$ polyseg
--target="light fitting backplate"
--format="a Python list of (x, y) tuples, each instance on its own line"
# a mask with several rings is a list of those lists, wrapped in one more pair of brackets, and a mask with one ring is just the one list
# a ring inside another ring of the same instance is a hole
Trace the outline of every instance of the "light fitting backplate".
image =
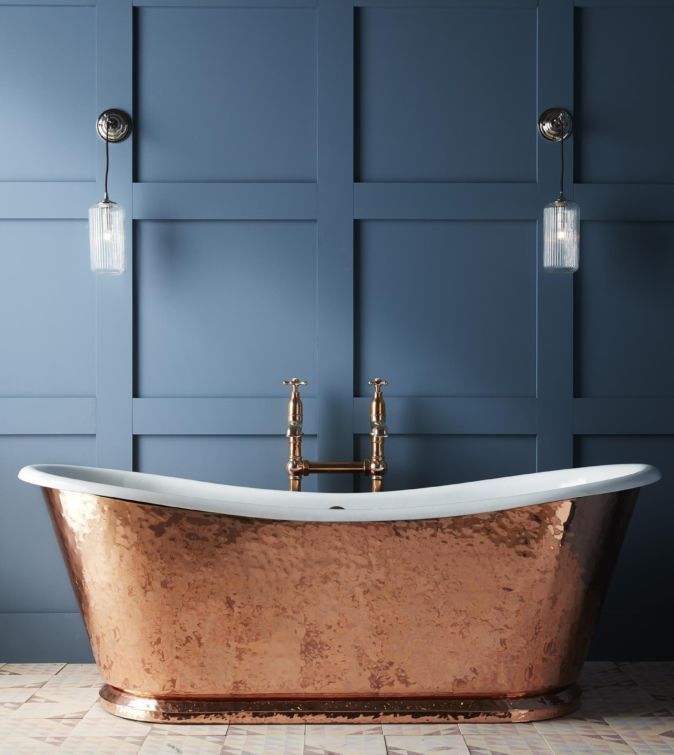
[(538, 127), (541, 134), (544, 138), (550, 141), (557, 142), (564, 140), (570, 135), (573, 129), (573, 120), (571, 114), (566, 110), (562, 108), (549, 108), (540, 115), (538, 122)]
[(124, 111), (112, 108), (106, 110), (98, 116), (96, 123), (97, 134), (104, 140), (106, 139), (106, 124), (107, 126), (107, 138), (109, 142), (114, 143), (123, 141), (130, 135), (132, 128), (131, 116)]

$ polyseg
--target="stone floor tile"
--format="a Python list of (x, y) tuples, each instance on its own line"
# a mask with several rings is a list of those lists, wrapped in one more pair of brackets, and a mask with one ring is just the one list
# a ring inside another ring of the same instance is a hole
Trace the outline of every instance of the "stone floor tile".
[(604, 736), (577, 734), (571, 732), (559, 733), (541, 729), (541, 735), (553, 752), (565, 755), (579, 755), (583, 753), (633, 753), (633, 751), (617, 733), (612, 731)]
[(68, 664), (46, 682), (45, 687), (94, 687), (99, 688), (104, 683), (95, 664)]
[(144, 737), (152, 730), (152, 724), (125, 719), (108, 713), (102, 708), (97, 700), (83, 718), (78, 721), (72, 732), (72, 737), (121, 736), (139, 736)]
[(427, 723), (429, 724), (383, 724), (382, 728), (384, 736), (439, 736), (456, 735), (461, 733), (458, 724)]
[(40, 675), (51, 676), (57, 673), (67, 665), (63, 663), (5, 663), (0, 669), (0, 675)]
[(46, 686), (36, 690), (27, 702), (20, 706), (14, 715), (15, 717), (48, 719), (59, 718), (83, 718), (98, 699), (98, 690), (91, 688), (48, 688)]
[(614, 717), (606, 719), (608, 724), (636, 753), (674, 753), (674, 716), (655, 716), (647, 717)]
[(364, 734), (359, 736), (344, 735), (331, 737), (325, 737), (321, 740), (305, 744), (303, 755), (386, 755), (386, 745), (383, 735), (372, 735)]
[(442, 754), (453, 755), (469, 755), (469, 751), (463, 737), (459, 734), (453, 735), (423, 735), (419, 736), (409, 735), (404, 736), (394, 735), (385, 737), (386, 748), (388, 755), (438, 755)]
[(224, 743), (223, 754), (232, 755), (237, 752), (243, 755), (302, 755), (304, 747), (304, 725), (230, 725)]
[(72, 737), (64, 740), (58, 752), (67, 755), (74, 755), (78, 754), (87, 755), (137, 755), (142, 749), (144, 738), (131, 736), (123, 737), (91, 736), (76, 738)]
[(325, 736), (335, 737), (336, 736), (359, 736), (363, 735), (376, 736), (380, 736), (383, 734), (381, 725), (377, 724), (318, 724), (307, 724), (305, 733), (306, 741), (310, 743)]
[(184, 735), (177, 733), (158, 732), (153, 729), (143, 741), (140, 751), (141, 755), (173, 755), (180, 753), (187, 755), (219, 755), (222, 751), (225, 741), (225, 736), (207, 735), (202, 736)]

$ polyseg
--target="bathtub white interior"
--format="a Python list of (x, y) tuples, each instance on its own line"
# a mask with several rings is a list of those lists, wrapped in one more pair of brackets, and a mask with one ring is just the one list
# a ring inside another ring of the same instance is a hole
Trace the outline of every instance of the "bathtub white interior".
[(20, 480), (46, 488), (184, 509), (247, 517), (278, 520), (335, 522), (411, 520), (463, 516), (634, 489), (656, 482), (661, 476), (657, 469), (647, 464), (619, 464), (557, 470), (450, 485), (372, 493), (293, 492), (228, 485), (120, 470), (78, 466), (41, 464), (24, 467), (19, 473)]

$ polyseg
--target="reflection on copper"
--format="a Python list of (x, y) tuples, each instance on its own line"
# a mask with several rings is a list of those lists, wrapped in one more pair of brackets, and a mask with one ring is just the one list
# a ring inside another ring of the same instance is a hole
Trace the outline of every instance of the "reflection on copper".
[(117, 715), (149, 721), (395, 721), (525, 721), (560, 716), (576, 707), (579, 693), (575, 683), (587, 649), (601, 601), (636, 495), (636, 490), (469, 516), (393, 522), (296, 522), (233, 517), (47, 489), (46, 498), (80, 604), (98, 666), (106, 684), (101, 693), (104, 707)]

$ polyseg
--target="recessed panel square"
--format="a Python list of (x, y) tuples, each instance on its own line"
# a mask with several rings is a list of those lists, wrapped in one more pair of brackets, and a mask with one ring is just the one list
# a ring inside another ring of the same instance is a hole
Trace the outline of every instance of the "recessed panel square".
[[(141, 436), (136, 439), (136, 467), (138, 471), (207, 481), (231, 485), (239, 485), (269, 489), (287, 489), (287, 443), (280, 424), (279, 436)], [(305, 436), (302, 449), (306, 458), (315, 458), (315, 437)], [(316, 475), (303, 480), (302, 490), (316, 490)]]
[(576, 8), (576, 79), (575, 83), (576, 113), (575, 139), (576, 181), (595, 183), (674, 183), (672, 167), (672, 141), (669, 125), (674, 119), (674, 100), (667, 93), (674, 65), (674, 46), (671, 41), (674, 25), (674, 7), (669, 4), (634, 4), (633, 8), (616, 5)]
[(96, 175), (95, 150), (98, 138), (95, 134), (96, 61), (95, 52), (96, 32), (94, 7), (77, 7), (15, 4), (0, 6), (0, 90), (2, 101), (2, 122), (0, 144), (0, 181), (94, 181)]
[[(536, 445), (534, 436), (434, 435), (391, 435), (386, 444), (387, 471), (384, 481), (385, 490), (395, 490), (444, 485), (533, 472), (536, 466)], [(357, 458), (368, 458), (370, 454), (370, 439), (366, 436), (357, 436), (356, 443)], [(365, 491), (370, 489), (368, 479), (358, 476), (358, 489)]]
[(360, 395), (369, 395), (368, 379), (380, 375), (390, 380), (389, 395), (405, 396), (535, 396), (535, 315), (536, 287), (535, 224), (527, 222), (400, 222), (363, 222), (359, 228), (357, 264), (357, 384)]
[(357, 18), (357, 110), (358, 180), (363, 181), (536, 181), (536, 8), (494, 7), (430, 7), (413, 4), (409, 7), (370, 8), (360, 9)]
[(138, 120), (137, 139), (137, 174), (140, 181), (311, 181), (315, 179), (316, 125), (315, 106), (316, 94), (315, 11), (310, 8), (256, 8), (174, 7), (138, 9), (137, 15), (138, 62), (137, 85)]
[(137, 395), (145, 397), (196, 396), (285, 396), (288, 390), (280, 382), (297, 374), (310, 381), (309, 394), (315, 386), (315, 224), (308, 222), (145, 221), (138, 223), (136, 250), (136, 373)]
[(671, 324), (674, 320), (674, 299), (672, 295), (674, 276), (674, 223), (626, 223), (586, 222), (582, 224), (581, 261), (579, 271), (575, 277), (575, 369), (576, 395), (583, 397), (629, 396), (634, 397), (665, 397), (674, 395), (674, 341), (671, 336)]
[(43, 396), (73, 397), (92, 396), (95, 392), (95, 297), (96, 279), (89, 267), (87, 225), (82, 221), (50, 220), (0, 220), (0, 254), (4, 271), (0, 279), (0, 342), (3, 348), (2, 367), (0, 371), (0, 396), (26, 397)]

